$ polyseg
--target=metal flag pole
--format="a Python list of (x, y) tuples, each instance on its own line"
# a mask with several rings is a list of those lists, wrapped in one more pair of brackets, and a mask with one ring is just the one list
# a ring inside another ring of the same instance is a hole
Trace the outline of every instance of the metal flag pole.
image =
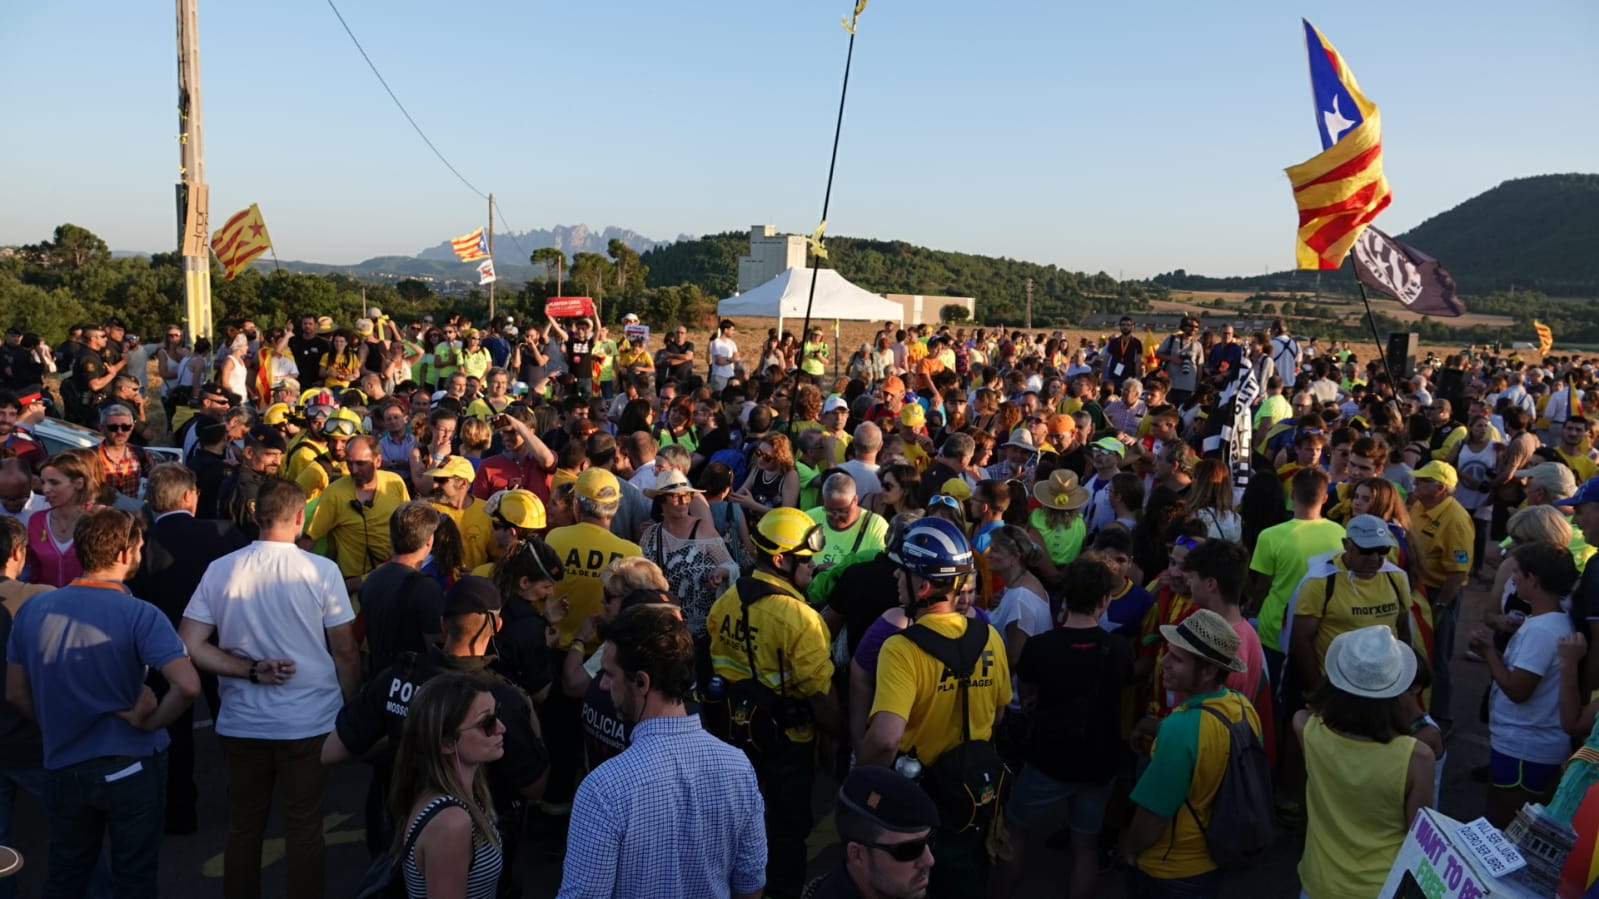
[(1389, 401), (1397, 407), (1398, 393), (1398, 382), (1393, 373), (1386, 350), (1383, 346), (1373, 311), (1365, 285), (1359, 278), (1355, 271), (1353, 253), (1349, 256), (1351, 274), (1355, 274), (1355, 281), (1365, 308), (1367, 320), (1369, 324), (1378, 353), (1389, 381), (1391, 394)]
[[(844, 28), (849, 33), (849, 37), (832, 147), (822, 209), (821, 222), (813, 234), (811, 241), (812, 256), (811, 279), (804, 322), (799, 338), (802, 357), (804, 350), (804, 342), (808, 334), (820, 263), (826, 254), (822, 239), (826, 225), (840, 139), (858, 18), (865, 8), (869, 0), (856, 0), (851, 17), (844, 22)], [(790, 429), (796, 404), (791, 402), (784, 430)]]

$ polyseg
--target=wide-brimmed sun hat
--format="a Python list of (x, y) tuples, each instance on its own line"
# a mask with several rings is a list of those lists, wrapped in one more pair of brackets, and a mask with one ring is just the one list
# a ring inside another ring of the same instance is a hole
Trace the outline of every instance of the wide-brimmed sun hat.
[(1248, 666), (1238, 655), (1241, 639), (1223, 617), (1207, 609), (1200, 609), (1175, 626), (1165, 625), (1160, 627), (1161, 634), (1166, 641), (1213, 665), (1232, 672), (1244, 672)]
[(1065, 469), (1056, 469), (1048, 479), (1034, 484), (1033, 494), (1039, 503), (1050, 509), (1069, 511), (1076, 510), (1087, 504), (1091, 497), (1090, 492), (1081, 485), (1075, 472)]
[(1391, 628), (1386, 625), (1374, 625), (1341, 634), (1334, 638), (1327, 651), (1324, 662), (1328, 681), (1339, 690), (1360, 697), (1383, 699), (1395, 697), (1408, 690), (1414, 679), (1417, 662), (1415, 652), (1396, 638)]

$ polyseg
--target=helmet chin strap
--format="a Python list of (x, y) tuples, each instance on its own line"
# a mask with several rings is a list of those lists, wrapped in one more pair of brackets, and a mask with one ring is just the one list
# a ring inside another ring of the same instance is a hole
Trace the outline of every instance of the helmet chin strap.
[(911, 580), (914, 576), (906, 569), (901, 569), (906, 576), (902, 579), (902, 592), (904, 597), (902, 605), (908, 618), (914, 621), (917, 612), (930, 605), (926, 600), (918, 598)]

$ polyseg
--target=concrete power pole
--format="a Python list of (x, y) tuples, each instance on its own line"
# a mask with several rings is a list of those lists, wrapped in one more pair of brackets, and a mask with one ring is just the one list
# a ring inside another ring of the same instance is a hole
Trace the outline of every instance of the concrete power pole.
[(1026, 304), (1025, 323), (1025, 328), (1031, 330), (1033, 326), (1033, 304), (1034, 282), (1033, 278), (1028, 278), (1025, 285)]
[(176, 0), (179, 75), (180, 182), (177, 186), (177, 208), (184, 276), (185, 316), (190, 338), (211, 337), (212, 331), (208, 205), (208, 187), (204, 179), (197, 0)]
[[(491, 264), (493, 260), (494, 227), (493, 218), (494, 207), (492, 191), (488, 196), (488, 247)], [(495, 282), (491, 281), (488, 286), (488, 320), (492, 321), (495, 315)]]

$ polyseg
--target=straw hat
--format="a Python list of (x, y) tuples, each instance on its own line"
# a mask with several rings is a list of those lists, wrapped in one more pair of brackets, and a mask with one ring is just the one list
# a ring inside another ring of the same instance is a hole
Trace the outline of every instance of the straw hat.
[(1076, 510), (1087, 504), (1091, 497), (1090, 492), (1080, 484), (1075, 472), (1065, 469), (1058, 469), (1053, 472), (1048, 480), (1036, 483), (1033, 488), (1033, 496), (1044, 506), (1051, 509), (1070, 511)]
[(1247, 665), (1238, 655), (1241, 639), (1235, 630), (1218, 614), (1207, 609), (1199, 609), (1176, 626), (1162, 625), (1159, 632), (1167, 642), (1182, 649), (1207, 662), (1231, 672), (1247, 671)]
[(1036, 452), (1037, 448), (1030, 431), (1025, 427), (1017, 427), (1010, 432), (1009, 440), (1002, 446), (1023, 448), (1031, 452)]
[(1365, 698), (1383, 699), (1395, 697), (1408, 690), (1415, 676), (1417, 662), (1415, 653), (1395, 637), (1392, 630), (1386, 625), (1374, 625), (1341, 634), (1334, 639), (1326, 652), (1325, 665), (1328, 681), (1341, 691)]
[(647, 497), (654, 498), (665, 495), (682, 493), (697, 494), (705, 492), (693, 487), (684, 473), (671, 469), (656, 471), (656, 480), (654, 488), (643, 491)]

